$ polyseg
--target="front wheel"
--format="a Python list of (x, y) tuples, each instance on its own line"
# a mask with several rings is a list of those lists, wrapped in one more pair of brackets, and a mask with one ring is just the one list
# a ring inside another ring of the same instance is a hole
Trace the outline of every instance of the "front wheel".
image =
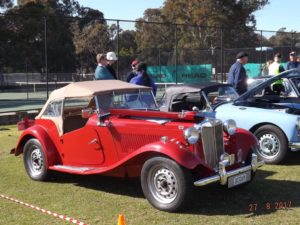
[(31, 179), (41, 181), (46, 180), (48, 173), (48, 171), (46, 167), (46, 160), (42, 145), (40, 143), (37, 139), (31, 139), (26, 142), (26, 143), (24, 147), (24, 155), (23, 159), (25, 168), (28, 175)]
[(259, 158), (265, 161), (265, 163), (271, 164), (275, 164), (279, 163), (286, 157), (288, 150), (288, 143), (286, 138), (282, 130), (275, 126), (271, 125), (266, 125), (259, 127), (254, 133), (257, 138), (258, 138), (259, 144), (259, 148), (257, 149), (257, 153)]
[(170, 159), (162, 157), (155, 157), (147, 160), (143, 166), (141, 174), (141, 184), (143, 192), (148, 201), (156, 208), (163, 211), (173, 212), (184, 208), (185, 204), (187, 203), (190, 196), (193, 183), (192, 182), (191, 173), (187, 170), (179, 165), (174, 161)]

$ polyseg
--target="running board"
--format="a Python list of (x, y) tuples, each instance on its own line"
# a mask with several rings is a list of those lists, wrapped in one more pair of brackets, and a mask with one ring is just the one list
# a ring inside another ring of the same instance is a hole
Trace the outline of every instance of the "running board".
[(53, 165), (55, 166), (50, 166), (49, 169), (52, 170), (69, 173), (74, 174), (96, 174), (104, 172), (108, 169), (107, 168), (91, 167), (78, 167), (74, 166), (60, 165)]

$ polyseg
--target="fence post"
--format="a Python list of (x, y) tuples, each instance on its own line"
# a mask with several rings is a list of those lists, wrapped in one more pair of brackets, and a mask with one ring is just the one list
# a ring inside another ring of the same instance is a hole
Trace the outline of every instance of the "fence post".
[(178, 51), (177, 46), (178, 48), (177, 43), (178, 45), (177, 40), (177, 24), (175, 24), (175, 82), (177, 85), (178, 81), (178, 75), (177, 71), (178, 57)]
[[(119, 26), (119, 20), (117, 20), (117, 55), (119, 59), (119, 29), (120, 31)], [(117, 78), (120, 79), (119, 74), (119, 60), (117, 60)]]
[(160, 46), (158, 49), (158, 61), (159, 67), (160, 75), (161, 77), (161, 55)]
[(28, 81), (29, 83), (28, 74), (28, 61), (27, 56), (25, 60), (26, 66), (26, 88), (27, 102), (29, 99), (29, 88)]
[[(262, 59), (262, 53), (263, 49), (261, 48), (263, 48), (262, 44), (263, 46), (262, 40), (263, 42), (263, 32), (261, 29), (260, 34), (261, 32), (260, 39), (260, 48), (261, 46), (260, 54), (260, 62), (261, 66), (260, 70), (262, 71), (262, 62), (263, 64)], [(267, 49), (266, 50), (267, 52)]]
[[(221, 51), (221, 82), (224, 82), (224, 76), (223, 78), (224, 68), (224, 64), (223, 57), (224, 53), (223, 50), (224, 52), (223, 45), (223, 29), (221, 26), (221, 47), (220, 45)], [(216, 76), (216, 81), (218, 80), (217, 77), (219, 76)]]
[(44, 16), (44, 40), (45, 38), (44, 43), (45, 41), (44, 46), (45, 61), (45, 65), (46, 79), (46, 86), (47, 98), (48, 100), (49, 95), (48, 91), (49, 93), (48, 79), (49, 81), (48, 76), (48, 68), (47, 53), (47, 23), (46, 16)]

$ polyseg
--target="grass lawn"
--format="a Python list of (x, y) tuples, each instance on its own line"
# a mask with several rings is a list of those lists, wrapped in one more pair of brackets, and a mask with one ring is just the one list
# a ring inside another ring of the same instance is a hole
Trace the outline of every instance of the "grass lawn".
[[(293, 153), (284, 165), (264, 166), (258, 172), (253, 182), (245, 188), (239, 189), (228, 189), (215, 185), (207, 186), (196, 191), (189, 210), (182, 213), (168, 213), (159, 211), (153, 208), (143, 196), (138, 179), (123, 179), (98, 176), (78, 176), (66, 174), (55, 173), (52, 179), (47, 182), (40, 182), (32, 181), (27, 175), (24, 168), (22, 157), (16, 157), (9, 154), (10, 149), (14, 147), (20, 132), (16, 131), (16, 126), (0, 126), (0, 194), (6, 195), (57, 213), (70, 216), (92, 225), (110, 225), (117, 224), (118, 215), (124, 212), (126, 225), (172, 225), (178, 224), (182, 225), (227, 224), (275, 224), (291, 225), (300, 224), (300, 152)], [(11, 225), (34, 225), (57, 224), (71, 224), (61, 220), (7, 200), (0, 197), (0, 224)]]

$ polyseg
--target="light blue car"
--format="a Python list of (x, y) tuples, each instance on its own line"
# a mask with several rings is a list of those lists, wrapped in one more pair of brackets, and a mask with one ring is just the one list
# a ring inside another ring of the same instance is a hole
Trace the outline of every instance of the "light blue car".
[(215, 117), (223, 120), (232, 118), (237, 122), (237, 126), (249, 130), (258, 138), (260, 146), (258, 154), (260, 158), (264, 160), (267, 163), (271, 163), (275, 164), (281, 162), (285, 157), (289, 150), (300, 150), (300, 117), (297, 115), (288, 114), (283, 110), (274, 109), (274, 110), (235, 105), (233, 103), (227, 103), (221, 105), (215, 109)]
[(258, 139), (260, 145), (257, 151), (258, 157), (268, 163), (275, 164), (281, 162), (287, 155), (290, 150), (295, 151), (300, 150), (300, 116), (298, 96), (293, 92), (283, 94), (278, 92), (278, 97), (275, 92), (268, 96), (265, 91), (271, 85), (280, 79), (288, 77), (298, 78), (300, 80), (300, 70), (292, 70), (284, 73), (275, 77), (268, 79), (244, 94), (239, 96), (231, 86), (227, 84), (214, 83), (188, 84), (173, 86), (167, 89), (162, 99), (160, 107), (161, 111), (172, 111), (193, 110), (210, 117), (214, 117), (225, 121), (229, 119), (235, 120), (237, 126), (251, 131)]

